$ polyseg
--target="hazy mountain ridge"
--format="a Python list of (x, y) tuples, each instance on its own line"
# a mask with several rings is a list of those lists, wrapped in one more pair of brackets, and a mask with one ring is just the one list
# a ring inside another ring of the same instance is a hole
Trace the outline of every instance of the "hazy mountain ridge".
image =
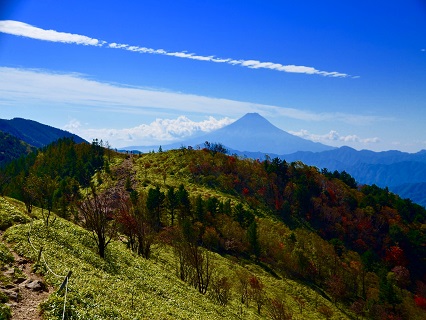
[(39, 148), (47, 145), (52, 142), (61, 138), (72, 138), (77, 143), (86, 142), (85, 140), (78, 136), (67, 131), (56, 128), (36, 122), (36, 121), (19, 118), (14, 118), (10, 120), (0, 119), (0, 131), (10, 134), (34, 147)]
[(404, 198), (408, 198), (417, 203), (425, 207), (426, 207), (426, 201), (425, 197), (426, 191), (426, 182), (421, 182), (419, 183), (407, 183), (392, 187), (392, 191)]
[(411, 161), (426, 163), (426, 151), (422, 150), (416, 153), (410, 153), (394, 150), (378, 152), (367, 150), (362, 150), (358, 151), (352, 148), (345, 146), (332, 150), (316, 153), (299, 151), (291, 155), (286, 155), (286, 157), (293, 159), (297, 158), (304, 159), (311, 161), (315, 158), (318, 163), (328, 163), (332, 159), (338, 159), (337, 162), (347, 165), (355, 165), (359, 163), (378, 164), (388, 165), (403, 162), (413, 162)]
[(340, 171), (344, 170), (350, 174), (361, 184), (375, 184), (381, 187), (389, 187), (389, 189), (405, 198), (409, 198), (426, 207), (426, 152), (422, 150), (416, 153), (409, 153), (391, 150), (393, 151), (376, 152), (365, 150), (358, 151), (348, 147), (343, 147), (334, 150), (316, 153), (304, 152), (299, 152), (289, 155), (279, 156), (287, 161), (295, 161), (299, 160), (309, 165), (315, 166), (319, 168), (326, 168), (332, 171), (336, 170)]

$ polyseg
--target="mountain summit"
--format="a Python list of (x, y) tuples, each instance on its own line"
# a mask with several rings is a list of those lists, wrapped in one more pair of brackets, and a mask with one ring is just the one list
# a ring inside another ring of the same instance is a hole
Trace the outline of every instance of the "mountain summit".
[(290, 134), (276, 127), (263, 117), (257, 113), (248, 113), (240, 119), (229, 125), (208, 134), (202, 137), (207, 141), (221, 143), (227, 147), (236, 150), (244, 152), (259, 152), (277, 154), (281, 155), (293, 153), (299, 151), (308, 151), (317, 152), (334, 149), (333, 147), (318, 143), (313, 142)]
[(306, 140), (288, 133), (276, 127), (263, 117), (257, 113), (248, 113), (240, 119), (229, 125), (207, 135), (208, 141), (219, 142), (230, 148), (241, 151), (270, 153), (277, 154), (287, 154), (299, 151), (309, 151), (316, 152), (333, 149), (332, 147)]
[[(162, 146), (163, 150), (178, 148), (181, 146), (202, 146), (206, 140), (213, 143), (221, 143), (227, 148), (233, 151), (246, 152), (259, 152), (263, 153), (281, 155), (293, 153), (299, 151), (306, 151), (317, 152), (334, 149), (333, 147), (307, 140), (290, 134), (276, 127), (263, 117), (257, 113), (248, 113), (241, 118), (229, 125), (217, 130), (204, 135), (168, 145)], [(149, 146), (143, 147), (134, 146), (123, 149), (146, 151), (158, 148), (158, 146)]]

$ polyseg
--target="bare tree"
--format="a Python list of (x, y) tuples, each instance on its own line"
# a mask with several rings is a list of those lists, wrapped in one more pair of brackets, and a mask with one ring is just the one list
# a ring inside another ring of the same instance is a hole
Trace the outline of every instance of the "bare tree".
[(38, 196), (37, 177), (32, 174), (30, 174), (27, 178), (22, 175), (18, 177), (20, 189), (20, 193), (27, 210), (28, 215), (30, 215), (31, 217), (33, 206), (35, 203)]
[(231, 297), (231, 283), (229, 279), (225, 276), (213, 280), (211, 287), (212, 288), (211, 293), (212, 298), (219, 304), (223, 306), (227, 305)]
[(250, 293), (252, 298), (255, 302), (257, 306), (257, 309), (259, 315), (262, 307), (265, 303), (265, 296), (264, 285), (260, 280), (260, 279), (255, 276), (252, 276), (249, 280), (250, 289)]
[[(59, 185), (57, 180), (48, 175), (41, 176), (43, 177), (38, 177), (37, 181), (38, 189), (38, 194), (39, 198), (38, 201), (42, 210), (42, 216), (45, 223), (46, 228), (49, 228), (49, 223), (54, 205), (55, 199), (55, 193)], [(53, 221), (54, 223), (56, 216)]]
[(285, 304), (283, 300), (278, 298), (274, 298), (269, 300), (269, 309), (268, 307), (269, 314), (272, 320), (290, 320), (292, 319), (292, 315), (288, 308)]
[(83, 224), (85, 228), (92, 232), (92, 236), (96, 243), (98, 248), (98, 253), (101, 258), (105, 258), (105, 249), (111, 241), (116, 235), (117, 231), (117, 224), (115, 220), (115, 215), (117, 210), (117, 206), (120, 202), (119, 195), (113, 193), (107, 190), (107, 191), (99, 194), (94, 185), (91, 184), (90, 191), (83, 199), (77, 203), (78, 210), (83, 217)]
[(190, 255), (191, 263), (196, 272), (196, 281), (194, 285), (200, 293), (205, 294), (207, 291), (209, 286), (213, 271), (213, 266), (211, 260), (209, 251), (206, 250), (197, 246), (190, 246), (190, 252), (189, 250)]
[(247, 308), (249, 304), (250, 293), (249, 295), (249, 281), (251, 277), (250, 273), (245, 269), (239, 269), (241, 270), (237, 270), (236, 275), (238, 280), (237, 285), (237, 290), (240, 296), (240, 298), (241, 304), (245, 304)]
[(41, 211), (43, 220), (45, 224), (46, 228), (48, 228), (51, 219), (53, 207), (55, 202), (55, 193), (59, 185), (57, 179), (54, 179), (47, 175), (44, 175), (41, 177), (31, 172), (27, 177), (22, 176), (18, 178), (20, 181), (20, 190), (21, 196), (26, 207), (28, 214), (31, 215), (32, 211), (34, 205), (38, 204), (42, 210)]
[(175, 253), (178, 259), (178, 274), (181, 279), (190, 283), (196, 288), (197, 288), (200, 293), (205, 294), (209, 287), (214, 269), (214, 266), (211, 260), (209, 251), (202, 248), (197, 243), (199, 231), (196, 227), (193, 227), (187, 220), (181, 225), (181, 230), (177, 229), (173, 243), (175, 249)]
[(181, 241), (179, 234), (178, 237), (175, 237), (173, 243), (175, 255), (177, 259), (177, 272), (178, 276), (181, 280), (186, 282), (193, 283), (194, 275), (193, 269), (189, 259), (188, 248), (185, 242)]
[(137, 251), (138, 254), (148, 259), (151, 252), (151, 247), (155, 240), (156, 234), (148, 216), (148, 210), (146, 206), (146, 197), (143, 193), (139, 194), (135, 191), (132, 192), (130, 198), (124, 193), (120, 196), (122, 200), (121, 205), (119, 209), (118, 220), (123, 230), (122, 231), (129, 239), (129, 244), (132, 250)]

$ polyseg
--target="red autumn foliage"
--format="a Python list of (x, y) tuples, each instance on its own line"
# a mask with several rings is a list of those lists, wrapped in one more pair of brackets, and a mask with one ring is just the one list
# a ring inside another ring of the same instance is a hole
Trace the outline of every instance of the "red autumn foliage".
[(417, 306), (425, 310), (426, 310), (426, 298), (421, 296), (415, 296), (414, 300)]
[(406, 266), (407, 264), (407, 260), (405, 256), (404, 251), (398, 246), (391, 246), (390, 248), (386, 250), (386, 254), (385, 259), (386, 262), (393, 266)]

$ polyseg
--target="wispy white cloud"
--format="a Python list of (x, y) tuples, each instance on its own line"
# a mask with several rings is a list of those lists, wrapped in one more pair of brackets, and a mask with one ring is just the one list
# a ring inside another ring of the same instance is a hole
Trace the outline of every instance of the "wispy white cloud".
[(114, 129), (93, 129), (87, 128), (76, 119), (72, 119), (63, 129), (76, 134), (84, 138), (88, 141), (92, 141), (95, 138), (101, 138), (107, 141), (114, 147), (125, 147), (131, 145), (143, 145), (147, 146), (157, 144), (165, 144), (170, 143), (184, 139), (200, 133), (206, 133), (223, 127), (235, 121), (227, 117), (221, 119), (217, 119), (210, 116), (205, 120), (197, 122), (191, 120), (185, 116), (180, 116), (175, 119), (157, 119), (149, 124), (142, 124), (138, 126), (130, 128)]
[(284, 65), (277, 63), (267, 62), (263, 62), (256, 60), (239, 60), (228, 58), (220, 58), (213, 56), (203, 56), (185, 52), (169, 52), (162, 49), (153, 49), (144, 47), (132, 46), (125, 44), (119, 44), (114, 43), (107, 45), (111, 48), (116, 49), (122, 49), (135, 52), (144, 53), (163, 55), (195, 60), (219, 63), (224, 63), (232, 65), (237, 65), (253, 69), (267, 69), (290, 73), (300, 73), (314, 75), (319, 75), (333, 77), (351, 77), (350, 75), (339, 72), (330, 72), (318, 70), (312, 67), (292, 65)]
[(82, 35), (75, 34), (42, 29), (22, 22), (10, 20), (0, 20), (0, 32), (39, 40), (68, 43), (97, 46), (148, 54), (162, 55), (194, 60), (218, 63), (224, 63), (232, 65), (236, 65), (253, 69), (266, 69), (289, 73), (298, 73), (312, 75), (318, 75), (330, 77), (341, 77), (339, 78), (349, 77), (356, 78), (345, 73), (333, 71), (332, 72), (319, 70), (313, 67), (292, 65), (284, 65), (279, 63), (267, 62), (263, 62), (256, 60), (242, 60), (216, 57), (213, 55), (206, 56), (189, 53), (185, 51), (179, 52), (170, 52), (163, 49), (156, 49), (126, 44), (121, 44), (114, 42), (111, 43)]
[(268, 69), (280, 71), (292, 73), (317, 74), (325, 76), (338, 77), (347, 77), (348, 75), (343, 73), (335, 72), (331, 72), (321, 71), (311, 67), (292, 65), (283, 65), (278, 63), (266, 62), (262, 62), (255, 60), (239, 60), (241, 61), (236, 61), (231, 64), (239, 64), (242, 66), (250, 68), (257, 69), (263, 68)]
[(39, 40), (55, 42), (69, 43), (85, 45), (96, 46), (102, 46), (105, 42), (96, 39), (81, 35), (62, 32), (60, 32), (53, 30), (47, 30), (32, 26), (28, 24), (17, 21), (9, 20), (0, 20), (0, 32)]
[(341, 135), (336, 130), (332, 130), (328, 133), (322, 135), (310, 133), (308, 130), (303, 129), (299, 131), (289, 131), (291, 134), (307, 139), (311, 140), (315, 142), (328, 143), (332, 142), (349, 143), (371, 144), (380, 142), (380, 139), (378, 137), (368, 138), (361, 138), (356, 135)]

